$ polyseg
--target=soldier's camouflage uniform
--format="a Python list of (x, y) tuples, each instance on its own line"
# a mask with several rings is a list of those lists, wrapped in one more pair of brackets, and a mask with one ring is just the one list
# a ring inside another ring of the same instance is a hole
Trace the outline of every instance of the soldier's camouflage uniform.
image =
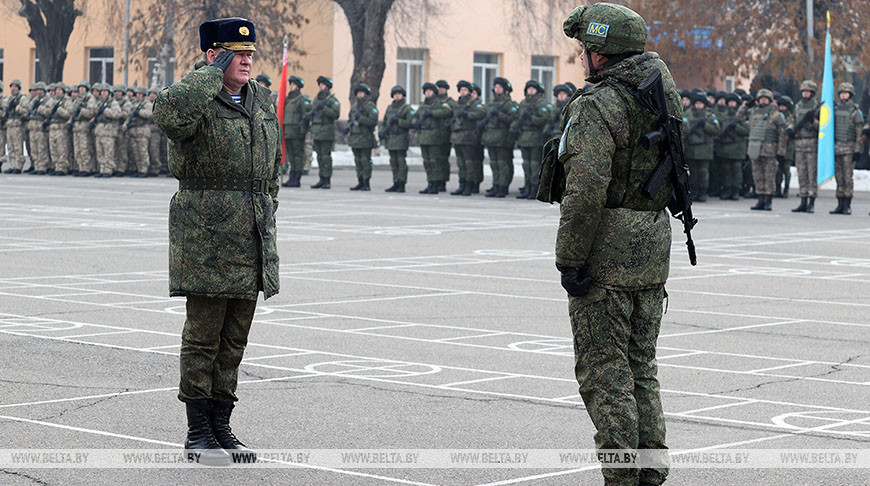
[(372, 173), (372, 160), (371, 156), (372, 150), (376, 145), (375, 137), (373, 132), (378, 123), (379, 111), (368, 95), (362, 98), (354, 98), (349, 122), (354, 122), (349, 127), (347, 142), (353, 153), (357, 177), (367, 185)]
[(109, 94), (108, 98), (99, 100), (98, 112), (102, 110), (101, 114), (97, 115), (97, 121), (93, 131), (95, 139), (96, 159), (100, 174), (107, 176), (120, 172), (119, 159), (117, 158), (118, 132), (120, 128), (120, 122), (124, 115), (122, 110), (117, 101)]
[(532, 196), (528, 199), (534, 199), (540, 180), (540, 176), (543, 144), (548, 140), (547, 134), (543, 133), (548, 124), (553, 106), (547, 101), (545, 93), (541, 90), (534, 95), (528, 96), (519, 104), (518, 108), (520, 116), (513, 122), (514, 130), (518, 133), (517, 144), (521, 151), (523, 160), (524, 186)]
[(34, 169), (38, 172), (45, 172), (51, 169), (50, 164), (50, 158), (47, 133), (42, 131), (42, 123), (46, 119), (45, 115), (40, 113), (40, 109), (49, 97), (46, 93), (40, 96), (38, 94), (28, 98), (26, 104), (23, 103), (18, 109), (18, 113), (22, 115), (30, 114), (30, 118), (26, 123), (27, 130), (30, 144), (29, 149), (29, 153)]
[(863, 152), (863, 144), (858, 144), (864, 123), (864, 117), (858, 105), (851, 100), (844, 102), (838, 99), (834, 111), (835, 151), (835, 177), (837, 185), (836, 194), (837, 198), (852, 198), (854, 185), (853, 176), (855, 164), (854, 155)]
[[(124, 91), (123, 86), (115, 85), (115, 100), (120, 108), (122, 114), (118, 121), (118, 126), (115, 132), (116, 143), (115, 152), (115, 170), (120, 172), (129, 173), (136, 171), (131, 169), (131, 161), (129, 155), (129, 147), (130, 143), (129, 134), (123, 131), (121, 124), (130, 116), (135, 105), (123, 95)], [(116, 94), (121, 92), (121, 97)]]
[[(6, 131), (5, 126), (2, 121), (4, 118), (7, 110), (8, 102), (8, 97), (3, 94), (4, 87), (2, 81), (0, 81), (0, 168), (7, 162), (6, 151)], [(10, 166), (7, 166), (6, 170), (10, 170)]]
[(720, 114), (720, 121), (722, 129), (717, 147), (717, 155), (723, 189), (720, 195), (720, 199), (738, 200), (742, 183), (742, 164), (746, 157), (747, 148), (746, 143), (746, 138), (749, 133), (747, 121), (736, 117), (739, 107), (728, 107)]
[(808, 99), (801, 98), (796, 104), (795, 111), (795, 122), (799, 121), (810, 111), (817, 111), (810, 122), (803, 125), (800, 130), (795, 133), (795, 164), (797, 171), (799, 186), (799, 196), (804, 197), (817, 197), (817, 154), (818, 132), (818, 114), (817, 101), (815, 96)]
[(77, 120), (73, 122), (73, 144), (76, 162), (79, 172), (92, 174), (98, 172), (98, 169), (95, 156), (95, 140), (89, 128), (89, 124), (96, 114), (99, 108), (97, 100), (89, 91), (83, 95), (79, 95), (78, 104), (75, 108), (77, 111), (81, 107)]
[(383, 141), (385, 148), (389, 151), (390, 163), (394, 184), (400, 184), (404, 185), (407, 181), (408, 171), (406, 160), (407, 151), (409, 146), (409, 132), (415, 111), (403, 98), (388, 105), (383, 118), (382, 129), (387, 130), (391, 120), (395, 119), (388, 131), (387, 136)]
[[(512, 100), (509, 91), (493, 96), (492, 100), (486, 104), (489, 119), (487, 122), (481, 137), (482, 144), (486, 146), (490, 160), (490, 165), (493, 175), (493, 186), (506, 188), (503, 192), (507, 193), (514, 174), (513, 163), (513, 152), (514, 142), (509, 133), (509, 128), (519, 115), (517, 103)], [(496, 113), (492, 113), (495, 109)]]
[(281, 159), (280, 126), (268, 91), (251, 79), (242, 89), (242, 104), (236, 104), (222, 86), (223, 71), (200, 61), (181, 81), (163, 90), (156, 99), (153, 111), (154, 120), (170, 140), (170, 171), (182, 184), (213, 183), (217, 180), (229, 180), (251, 185), (237, 190), (180, 188), (170, 202), (169, 225), (170, 249), (170, 296), (187, 296), (187, 318), (182, 336), (180, 400), (190, 402), (201, 399), (235, 401), (238, 366), (241, 361), (259, 291), (267, 299), (279, 291), (278, 260), (275, 216)]
[(786, 123), (784, 118), (777, 108), (772, 102), (767, 106), (758, 105), (749, 111), (744, 105), (738, 116), (742, 118), (748, 116), (750, 133), (749, 138), (749, 153), (752, 164), (752, 171), (756, 193), (760, 196), (773, 196), (775, 188), (775, 177), (778, 164), (777, 157), (784, 157), (786, 153)]
[[(149, 174), (151, 167), (151, 160), (149, 150), (149, 146), (152, 128), (150, 123), (153, 116), (153, 103), (146, 99), (130, 102), (133, 107), (127, 123), (127, 135), (129, 138), (132, 159), (139, 174)], [(136, 118), (132, 117), (132, 113), (136, 113)], [(155, 174), (158, 172), (151, 172)]]
[(53, 97), (50, 101), (46, 103), (46, 109), (54, 112), (51, 115), (49, 127), (49, 146), (52, 162), (54, 166), (55, 173), (68, 174), (71, 170), (71, 163), (69, 150), (70, 140), (70, 135), (67, 130), (67, 123), (72, 115), (74, 105), (72, 100), (65, 96), (60, 98)]
[(720, 124), (713, 109), (709, 107), (699, 110), (693, 106), (685, 112), (683, 132), (685, 138), (684, 145), (685, 156), (690, 170), (690, 178), (691, 194), (700, 201), (706, 200), (710, 179), (710, 165), (714, 159), (714, 145), (721, 128)]
[[(332, 152), (335, 140), (335, 122), (340, 115), (340, 102), (329, 90), (319, 91), (312, 104), (309, 113), (313, 113), (310, 131), (317, 156), (319, 178), (330, 178), (333, 172), (332, 163)], [(323, 107), (315, 111), (321, 104)]]
[(27, 96), (20, 91), (15, 95), (9, 95), (7, 102), (7, 121), (5, 126), (6, 130), (8, 156), (8, 160), (11, 169), (19, 171), (22, 169), (25, 161), (23, 151), (24, 141), (26, 134), (21, 121), (21, 115), (18, 110), (19, 106), (26, 101)]
[(483, 160), (476, 160), (476, 146), (477, 138), (475, 131), (477, 123), (486, 116), (486, 110), (483, 104), (476, 98), (470, 94), (458, 97), (452, 120), (451, 142), (455, 151), (460, 185), (464, 190), (463, 181), (468, 187), (468, 195), (471, 195), (472, 183), (476, 187), (482, 182), (483, 168), (478, 166)]
[(431, 184), (439, 184), (447, 180), (448, 175), (444, 173), (444, 167), (442, 158), (445, 139), (449, 140), (450, 134), (444, 127), (444, 122), (452, 117), (453, 111), (448, 102), (438, 95), (433, 95), (423, 100), (415, 114), (416, 123), (419, 123), (418, 135), (427, 181)]
[(284, 108), (284, 120), (282, 120), (289, 168), (292, 177), (295, 177), (297, 172), (300, 178), (304, 168), (304, 147), (306, 134), (308, 133), (308, 127), (301, 124), (302, 118), (306, 112), (310, 109), (311, 101), (310, 97), (301, 93), (300, 88), (287, 93)]
[[(790, 167), (793, 165), (795, 157), (795, 144), (793, 140), (789, 139), (787, 140), (785, 159), (779, 161), (777, 169), (775, 184), (776, 197), (788, 197), (788, 191), (791, 179), (791, 174)], [(787, 128), (795, 122), (792, 106), (788, 105), (780, 105), (780, 111), (785, 119)], [(783, 106), (788, 106), (784, 110)]]

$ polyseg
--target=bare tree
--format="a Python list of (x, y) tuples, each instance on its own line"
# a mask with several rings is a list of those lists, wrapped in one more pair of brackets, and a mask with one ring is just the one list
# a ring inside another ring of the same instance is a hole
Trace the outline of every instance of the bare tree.
[(40, 60), (36, 68), (35, 81), (57, 82), (62, 80), (63, 70), (67, 55), (67, 47), (69, 39), (78, 18), (83, 15), (83, 10), (76, 4), (84, 1), (68, 0), (19, 0), (15, 2), (21, 5), (16, 13), (27, 21), (29, 28), (28, 37), (34, 41), (36, 48), (36, 58)]

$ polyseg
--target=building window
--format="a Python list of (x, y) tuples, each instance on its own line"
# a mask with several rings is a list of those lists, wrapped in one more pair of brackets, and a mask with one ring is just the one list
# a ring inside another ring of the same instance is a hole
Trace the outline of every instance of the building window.
[(422, 98), (421, 87), (425, 78), (425, 71), (426, 49), (398, 48), (397, 57), (397, 85), (402, 86), (408, 94), (407, 102), (412, 105), (420, 105)]
[[(154, 70), (157, 64), (158, 60), (156, 57), (147, 57), (147, 65), (145, 75), (145, 87), (150, 88), (156, 81), (158, 89), (169, 85), (174, 82), (174, 74), (175, 58), (170, 58), (166, 67), (165, 80), (156, 79), (160, 74), (155, 74)], [(160, 85), (161, 81), (165, 84)]]
[(726, 76), (725, 81), (725, 91), (729, 93), (733, 92), (735, 88), (735, 80), (734, 76)]
[(555, 71), (555, 62), (556, 58), (552, 56), (532, 56), (531, 69), (531, 79), (539, 82), (543, 87), (547, 98), (550, 98), (552, 94), (552, 88), (554, 87)]
[(481, 53), (475, 52), (473, 59), (473, 69), (474, 83), (481, 87), (482, 94), (481, 99), (482, 103), (487, 103), (491, 98), (494, 78), (498, 75), (499, 67), (499, 55), (492, 53)]
[(89, 81), (91, 84), (99, 82), (104, 83), (113, 84), (114, 66), (114, 49), (110, 47), (105, 48), (89, 48)]
[(36, 57), (36, 52), (35, 48), (31, 50), (31, 56), (33, 60), (32, 67), (32, 82), (34, 83), (38, 81), (37, 75), (38, 71), (39, 61), (38, 57)]

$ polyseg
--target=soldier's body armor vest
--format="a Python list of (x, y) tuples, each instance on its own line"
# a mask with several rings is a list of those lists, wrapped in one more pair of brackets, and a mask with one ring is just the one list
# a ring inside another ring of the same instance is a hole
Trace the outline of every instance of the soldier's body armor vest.
[[(795, 107), (795, 123), (799, 123), (807, 113), (813, 110), (816, 106), (816, 102), (815, 98), (811, 98), (808, 100), (800, 100)], [(795, 134), (795, 139), (813, 139), (818, 137), (818, 129), (814, 126), (813, 119), (804, 124), (800, 131)]]
[(853, 113), (860, 109), (857, 105), (851, 101), (845, 103), (839, 102), (836, 104), (834, 116), (835, 142), (846, 142), (848, 143), (857, 141), (856, 132), (852, 122)]
[(776, 142), (778, 136), (776, 127), (771, 118), (778, 115), (778, 110), (772, 105), (758, 110), (750, 116), (750, 128), (749, 141)]

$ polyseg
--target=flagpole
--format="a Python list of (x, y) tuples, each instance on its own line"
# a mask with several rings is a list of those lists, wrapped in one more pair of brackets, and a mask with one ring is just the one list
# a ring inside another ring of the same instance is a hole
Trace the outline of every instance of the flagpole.
[[(277, 104), (277, 111), (281, 137), (282, 158), (280, 167), (282, 172), (286, 172), (284, 170), (286, 159), (286, 140), (284, 137), (284, 119), (285, 105), (287, 90), (288, 36), (285, 34), (283, 38), (283, 48), (282, 67), (280, 81), (279, 94)], [(283, 173), (280, 178), (283, 185)]]

